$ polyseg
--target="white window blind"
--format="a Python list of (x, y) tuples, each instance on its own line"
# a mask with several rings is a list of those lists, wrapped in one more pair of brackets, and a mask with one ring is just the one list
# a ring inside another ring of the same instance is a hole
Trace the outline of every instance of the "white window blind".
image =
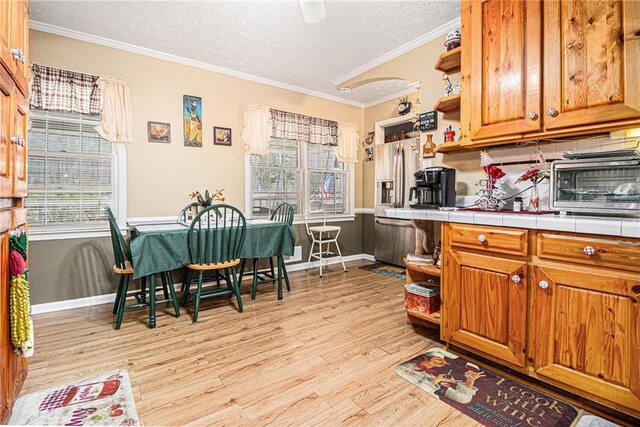
[(63, 112), (45, 111), (34, 109), (31, 114), (32, 126), (29, 132), (29, 152), (28, 156), (29, 178), (29, 196), (26, 200), (30, 226), (58, 228), (90, 228), (103, 227), (107, 218), (105, 209), (108, 205), (115, 212), (117, 198), (116, 161), (111, 142), (100, 137), (94, 128), (101, 120), (100, 116)]

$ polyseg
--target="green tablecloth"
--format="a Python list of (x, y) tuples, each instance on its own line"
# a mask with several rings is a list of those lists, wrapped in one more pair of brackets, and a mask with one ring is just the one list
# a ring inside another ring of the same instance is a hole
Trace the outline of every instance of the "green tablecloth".
[[(131, 251), (134, 270), (133, 278), (139, 278), (154, 274), (179, 268), (190, 263), (188, 244), (188, 236), (189, 228), (186, 224), (167, 224), (136, 226), (132, 231)], [(247, 221), (245, 239), (240, 254), (241, 258), (257, 258), (293, 255), (296, 235), (289, 225), (283, 223), (261, 220), (263, 221)]]

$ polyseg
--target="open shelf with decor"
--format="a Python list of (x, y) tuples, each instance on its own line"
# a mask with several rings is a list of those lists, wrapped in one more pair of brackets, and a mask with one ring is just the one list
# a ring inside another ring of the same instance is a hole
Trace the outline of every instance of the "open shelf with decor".
[[(440, 274), (441, 269), (431, 264), (424, 264), (410, 263), (405, 260), (406, 272), (406, 283), (408, 284), (427, 281), (435, 284), (439, 282)], [(407, 323), (432, 328), (438, 328), (440, 325), (440, 310), (430, 313), (425, 313), (407, 305)], [(436, 297), (441, 298), (438, 294)]]
[(460, 94), (456, 94), (441, 98), (434, 104), (433, 109), (442, 113), (445, 114), (456, 112), (460, 110), (461, 96)]
[(436, 61), (434, 67), (436, 70), (449, 73), (449, 72), (456, 71), (461, 68), (461, 47), (457, 47), (457, 48), (447, 51), (441, 54)]

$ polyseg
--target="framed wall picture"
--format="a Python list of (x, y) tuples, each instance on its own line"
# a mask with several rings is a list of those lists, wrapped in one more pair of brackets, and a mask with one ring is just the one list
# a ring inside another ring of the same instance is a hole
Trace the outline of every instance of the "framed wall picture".
[(148, 142), (157, 143), (171, 143), (171, 124), (163, 122), (147, 121), (148, 135)]
[(183, 121), (184, 143), (185, 146), (194, 147), (202, 147), (202, 97), (183, 95)]
[(230, 128), (218, 127), (214, 127), (214, 145), (218, 145), (231, 146), (232, 144), (232, 132)]

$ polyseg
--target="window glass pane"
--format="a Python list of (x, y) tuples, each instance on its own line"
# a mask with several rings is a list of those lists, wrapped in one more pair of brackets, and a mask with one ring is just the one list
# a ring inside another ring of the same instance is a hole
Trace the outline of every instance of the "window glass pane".
[(28, 157), (30, 194), (25, 203), (28, 208), (30, 225), (88, 225), (107, 220), (105, 209), (108, 206), (115, 210), (116, 194), (115, 158), (112, 154), (111, 143), (99, 136), (94, 127), (99, 123), (100, 117), (75, 113), (53, 112), (32, 110), (32, 127), (29, 133), (30, 152)]
[(317, 144), (307, 144), (308, 158), (307, 164), (310, 169), (339, 170), (344, 170), (344, 164), (336, 159), (335, 147), (327, 145)]
[(299, 145), (297, 141), (281, 140), (271, 140), (268, 154), (264, 156), (251, 155), (250, 161), (252, 178), (251, 187), (252, 191), (251, 198), (251, 206), (253, 217), (269, 217), (273, 209), (284, 201), (292, 204), (297, 213), (300, 208), (301, 174), (299, 167)]
[(264, 156), (251, 156), (250, 163), (252, 178), (250, 187), (251, 191), (250, 196), (253, 216), (268, 217), (273, 208), (285, 201), (293, 205), (297, 214), (304, 214), (304, 201), (306, 200), (308, 210), (324, 210), (329, 214), (339, 214), (348, 212), (348, 176), (345, 165), (337, 160), (334, 147), (320, 144), (306, 144), (302, 146), (296, 141), (273, 139), (270, 143), (269, 154)]

